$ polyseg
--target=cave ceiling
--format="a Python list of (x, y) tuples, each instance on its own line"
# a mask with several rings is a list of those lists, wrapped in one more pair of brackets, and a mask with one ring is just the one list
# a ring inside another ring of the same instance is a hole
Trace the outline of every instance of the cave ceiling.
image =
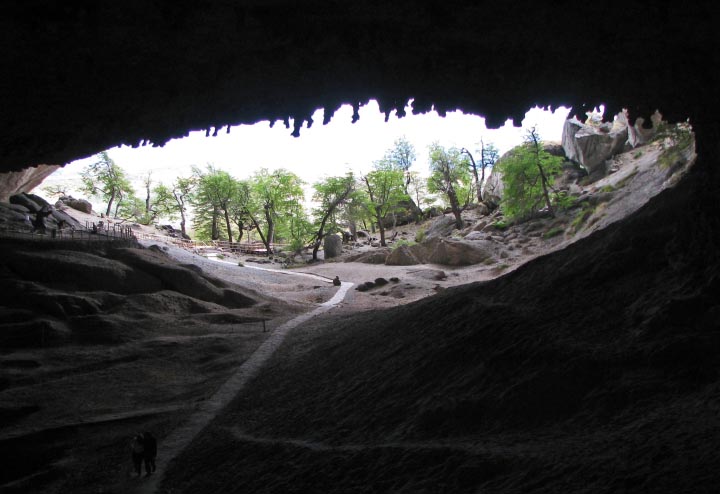
[(3, 5), (0, 20), (0, 109), (0, 170), (14, 170), (40, 163), (64, 163), (119, 144), (160, 144), (198, 129), (223, 133), (228, 125), (278, 120), (303, 125), (317, 108), (324, 108), (326, 121), (341, 104), (360, 105), (373, 97), (387, 114), (403, 107), (412, 98), (414, 112), (462, 110), (487, 117), (489, 126), (501, 126), (508, 117), (518, 123), (531, 106), (572, 106), (577, 115), (603, 102), (609, 115), (626, 106), (632, 116), (648, 115), (658, 108), (668, 120), (711, 120), (707, 96), (717, 84), (717, 7), (709, 1), (663, 7), (651, 2), (493, 2), (448, 0), (441, 2), (252, 1), (88, 2), (13, 2)]

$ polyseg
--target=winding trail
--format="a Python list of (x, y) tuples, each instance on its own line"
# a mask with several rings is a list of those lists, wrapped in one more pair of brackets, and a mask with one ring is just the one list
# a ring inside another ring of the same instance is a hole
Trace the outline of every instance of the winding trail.
[[(296, 327), (312, 318), (329, 310), (341, 302), (354, 284), (349, 282), (342, 282), (340, 287), (331, 299), (321, 304), (313, 310), (295, 317), (276, 328), (260, 346), (212, 396), (198, 405), (195, 411), (186, 422), (168, 435), (158, 446), (157, 474), (149, 477), (139, 486), (137, 492), (141, 494), (153, 494), (157, 493), (168, 466), (216, 416), (244, 387), (259, 371), (264, 364), (280, 346), (289, 332)], [(330, 279), (312, 274), (272, 270), (273, 271), (290, 275), (311, 277), (326, 282), (333, 282)], [(245, 268), (266, 270), (268, 269), (246, 266)], [(217, 262), (228, 262), (217, 260)]]

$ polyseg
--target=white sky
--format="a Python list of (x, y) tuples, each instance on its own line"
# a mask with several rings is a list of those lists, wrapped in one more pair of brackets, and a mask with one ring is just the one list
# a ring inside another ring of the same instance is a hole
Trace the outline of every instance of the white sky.
[[(108, 149), (108, 155), (126, 172), (136, 185), (140, 196), (140, 181), (150, 170), (154, 181), (169, 184), (178, 176), (189, 176), (192, 164), (204, 168), (210, 163), (238, 178), (245, 178), (261, 167), (270, 169), (285, 168), (297, 174), (310, 185), (324, 176), (343, 175), (348, 169), (363, 174), (371, 169), (373, 161), (381, 159), (397, 138), (404, 135), (416, 148), (417, 160), (413, 169), (427, 176), (427, 148), (434, 140), (446, 147), (465, 147), (472, 151), (478, 149), (481, 138), (496, 145), (502, 154), (521, 142), (527, 128), (536, 126), (544, 141), (560, 141), (564, 121), (569, 110), (561, 107), (553, 113), (536, 108), (528, 112), (521, 128), (514, 128), (509, 120), (501, 129), (487, 130), (483, 118), (458, 112), (450, 112), (443, 119), (434, 112), (413, 116), (409, 108), (406, 117), (399, 119), (392, 114), (388, 122), (384, 122), (384, 115), (380, 111), (375, 100), (360, 109), (360, 118), (355, 124), (351, 124), (352, 108), (347, 104), (337, 111), (329, 125), (322, 125), (322, 110), (318, 110), (313, 117), (315, 124), (309, 129), (304, 127), (299, 138), (292, 137), (282, 122), (277, 122), (271, 129), (268, 122), (233, 127), (228, 135), (223, 127), (216, 137), (205, 137), (205, 131), (191, 132), (188, 137), (170, 141), (163, 147), (154, 148), (150, 146), (135, 148), (125, 146)], [(94, 161), (95, 157), (91, 156), (68, 164), (48, 178), (43, 185), (65, 182), (79, 183), (78, 177), (83, 168)]]

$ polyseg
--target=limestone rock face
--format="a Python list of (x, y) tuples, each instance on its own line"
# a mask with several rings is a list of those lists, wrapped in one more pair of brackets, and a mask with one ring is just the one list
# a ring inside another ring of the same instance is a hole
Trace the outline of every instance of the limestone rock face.
[(574, 118), (566, 120), (563, 128), (562, 145), (566, 155), (569, 159), (582, 165), (588, 172), (590, 176), (599, 178), (605, 174), (605, 161), (615, 155), (624, 151), (628, 141), (628, 131), (627, 120), (621, 117), (612, 124), (607, 123), (598, 125), (585, 124)]
[(38, 166), (28, 168), (18, 171), (4, 173), (0, 173), (0, 201), (8, 201), (10, 196), (30, 191), (42, 183), (42, 181), (60, 167), (60, 165), (36, 165)]
[(325, 236), (323, 244), (325, 258), (333, 258), (339, 256), (342, 252), (342, 238), (338, 235), (333, 234)]

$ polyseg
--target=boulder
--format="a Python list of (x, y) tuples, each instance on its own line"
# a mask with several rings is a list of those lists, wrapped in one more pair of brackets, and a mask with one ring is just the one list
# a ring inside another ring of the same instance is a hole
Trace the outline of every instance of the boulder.
[(496, 163), (486, 180), (483, 186), (483, 198), (493, 209), (500, 204), (503, 194), (504, 185), (502, 179), (502, 174)]
[(411, 276), (415, 277), (435, 281), (441, 281), (447, 279), (447, 275), (444, 271), (436, 269), (420, 269), (422, 270), (413, 271)]
[(39, 211), (42, 206), (40, 205), (27, 195), (25, 194), (17, 194), (9, 197), (9, 203), (21, 206), (27, 209), (31, 213), (35, 213)]
[(425, 239), (429, 240), (434, 238), (445, 237), (449, 236), (455, 228), (455, 218), (451, 216), (446, 216), (444, 215), (434, 220), (426, 231)]
[(393, 265), (404, 266), (421, 264), (422, 262), (418, 259), (409, 246), (405, 245), (401, 245), (392, 251), (385, 261), (385, 265)]
[(84, 199), (76, 199), (71, 196), (64, 196), (58, 199), (68, 207), (87, 214), (92, 214), (92, 204), (88, 201)]
[(577, 162), (585, 168), (590, 176), (600, 178), (605, 175), (605, 163), (609, 158), (626, 150), (628, 143), (628, 127), (626, 118), (621, 112), (611, 126), (586, 124), (574, 118), (566, 120), (563, 128), (562, 145), (568, 159)]
[(497, 248), (491, 241), (485, 240), (471, 242), (463, 240), (454, 240), (439, 238), (435, 238), (422, 243), (411, 246), (410, 248), (415, 257), (423, 263), (435, 264), (453, 266), (462, 266), (478, 264), (492, 258), (494, 253)]
[(337, 257), (342, 254), (342, 237), (336, 234), (325, 235), (323, 242), (324, 255), (325, 259)]
[(74, 228), (79, 229), (82, 225), (74, 218), (62, 211), (54, 209), (51, 214), (51, 218), (57, 223), (63, 221), (65, 226)]
[(382, 248), (375, 251), (365, 252), (350, 256), (346, 258), (345, 262), (358, 262), (372, 264), (385, 264), (387, 258), (391, 252), (389, 248)]

